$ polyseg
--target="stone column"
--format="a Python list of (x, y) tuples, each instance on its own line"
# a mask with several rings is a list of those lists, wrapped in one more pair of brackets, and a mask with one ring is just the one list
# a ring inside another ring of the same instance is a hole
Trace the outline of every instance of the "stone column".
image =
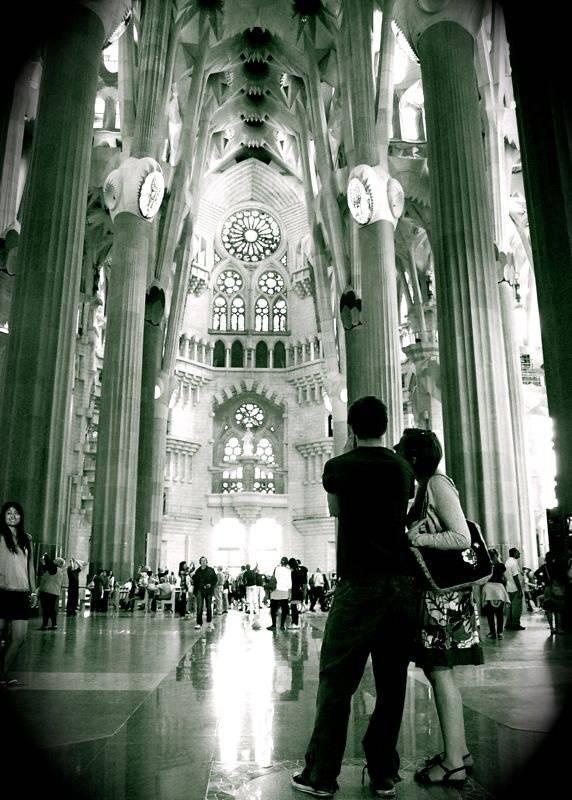
[(481, 119), (474, 63), (474, 37), (480, 25), (481, 6), (471, 0), (462, 0), (436, 13), (423, 12), (413, 0), (407, 5), (410, 38), (420, 57), (424, 87), (431, 177), (432, 239), (435, 261), (445, 443), (448, 470), (458, 486), (466, 514), (479, 522), (489, 543), (507, 545), (519, 540), (519, 520), (509, 399), (504, 348), (499, 347), (503, 334), (493, 246), (492, 211), (487, 187)]
[(64, 539), (65, 501), (65, 433), (69, 423), (77, 317), (91, 151), (93, 114), (101, 49), (119, 5), (111, 0), (92, 9), (76, 3), (69, 11), (65, 26), (45, 45), (42, 76), (33, 152), (22, 218), (22, 240), (18, 250), (6, 369), (10, 379), (4, 386), (1, 419), (5, 437), (2, 455), (1, 497), (18, 499), (26, 509), (27, 523), (34, 540), (55, 543)]
[[(391, 445), (399, 439), (403, 429), (400, 354), (394, 238), (394, 226), (389, 219), (381, 219), (359, 228), (359, 245), (361, 268), (361, 324), (346, 332), (348, 389), (351, 401), (365, 395), (375, 395), (384, 401), (388, 408), (389, 421), (386, 442)], [(376, 135), (374, 86), (372, 77), (373, 69), (371, 55), (371, 30), (373, 14), (373, 0), (345, 0), (344, 7), (346, 11), (344, 20), (351, 42), (351, 82), (348, 88), (351, 100), (353, 128), (354, 157), (357, 164), (377, 165), (379, 161), (379, 148)]]
[[(544, 365), (549, 412), (554, 424), (554, 446), (556, 454), (556, 493), (559, 514), (572, 515), (572, 354), (569, 331), (572, 302), (572, 219), (570, 199), (572, 195), (572, 175), (570, 151), (570, 118), (569, 77), (561, 62), (562, 55), (569, 47), (567, 26), (555, 24), (549, 37), (541, 37), (536, 17), (522, 14), (513, 4), (507, 2), (504, 6), (523, 166), (523, 171), (540, 316)], [(535, 69), (540, 62), (544, 65), (542, 70)]]
[[(120, 578), (132, 574), (133, 568), (142, 366), (147, 268), (152, 227), (150, 223), (161, 204), (164, 186), (160, 166), (151, 158), (130, 158), (108, 177), (104, 187), (104, 196), (114, 222), (114, 236), (108, 298), (106, 336), (96, 470), (94, 514), (91, 559), (94, 566), (111, 567)], [(147, 186), (152, 199), (150, 205), (144, 209), (148, 217), (142, 215), (139, 203), (139, 189)]]

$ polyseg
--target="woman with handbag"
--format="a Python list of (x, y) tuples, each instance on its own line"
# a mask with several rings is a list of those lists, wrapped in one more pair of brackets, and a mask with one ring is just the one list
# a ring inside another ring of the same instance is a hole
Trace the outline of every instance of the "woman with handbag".
[(9, 677), (8, 670), (26, 638), (31, 609), (37, 606), (36, 582), (32, 556), (32, 541), (25, 529), (23, 508), (17, 501), (5, 502), (0, 510), (0, 639), (4, 640), (0, 649), (0, 687), (5, 688), (17, 685), (19, 681)]
[[(449, 591), (436, 591), (428, 589), (424, 592), (419, 647), (415, 662), (423, 669), (433, 688), (436, 706), (444, 742), (444, 752), (427, 760), (425, 766), (415, 773), (415, 781), (427, 785), (462, 786), (474, 763), (466, 745), (462, 698), (455, 681), (453, 669), (456, 665), (483, 664), (478, 627), (478, 618), (471, 586)], [(438, 439), (432, 431), (417, 429), (406, 429), (396, 449), (412, 466), (418, 485), (414, 501), (407, 518), (409, 543), (413, 546), (446, 551), (463, 551), (471, 546), (471, 536), (453, 481), (437, 469), (442, 457), (442, 449)]]
[(483, 609), (487, 618), (489, 629), (488, 638), (502, 640), (504, 636), (504, 627), (505, 611), (510, 605), (510, 599), (506, 589), (506, 567), (502, 561), (496, 549), (490, 549), (489, 554), (491, 558), (493, 569), (490, 579), (483, 587), (482, 599), (483, 603)]
[(545, 555), (545, 564), (536, 572), (541, 574), (545, 583), (542, 598), (542, 604), (550, 629), (550, 635), (565, 633), (562, 622), (562, 617), (565, 610), (566, 586), (566, 570), (564, 566), (559, 564), (557, 560), (549, 550)]

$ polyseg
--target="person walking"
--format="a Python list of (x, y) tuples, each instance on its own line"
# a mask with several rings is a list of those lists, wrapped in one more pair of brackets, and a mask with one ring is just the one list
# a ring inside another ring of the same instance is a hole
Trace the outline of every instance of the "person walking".
[(9, 670), (26, 638), (31, 609), (37, 606), (36, 579), (32, 555), (32, 538), (25, 530), (24, 511), (20, 503), (16, 501), (7, 501), (0, 510), (0, 639), (5, 640), (0, 648), (0, 687), (9, 687), (17, 685), (19, 681), (9, 676)]
[(51, 622), (51, 630), (57, 630), (57, 620), (58, 606), (65, 573), (64, 569), (66, 561), (62, 558), (56, 558), (47, 562), (47, 570), (41, 575), (39, 583), (39, 595), (42, 613), (42, 625), (40, 630), (48, 630), (48, 622)]
[(312, 588), (310, 611), (315, 613), (315, 606), (318, 601), (320, 607), (320, 611), (325, 611), (325, 577), (319, 568), (316, 568), (316, 570), (312, 575), (310, 579), (310, 584)]
[(215, 612), (217, 616), (223, 614), (223, 595), (224, 575), (222, 566), (218, 566), (216, 573), (216, 584), (214, 592), (214, 602)]
[(524, 590), (518, 560), (521, 556), (519, 549), (514, 547), (509, 549), (509, 558), (505, 561), (507, 585), (506, 586), (507, 592), (510, 599), (510, 604), (506, 627), (507, 630), (525, 630), (525, 626), (521, 626), (521, 621), (523, 594)]
[(492, 565), (492, 574), (489, 580), (483, 587), (482, 597), (483, 607), (489, 626), (488, 638), (500, 640), (504, 638), (504, 625), (505, 609), (511, 604), (506, 588), (506, 566), (501, 562), (497, 549), (489, 549)]
[(203, 607), (206, 607), (206, 621), (209, 626), (212, 622), (212, 609), (213, 595), (217, 580), (216, 574), (213, 568), (208, 565), (207, 557), (202, 556), (199, 561), (199, 566), (193, 574), (192, 579), (196, 601), (196, 622), (195, 629), (201, 629), (203, 621)]
[[(439, 592), (429, 590), (424, 591), (419, 647), (415, 662), (423, 669), (432, 686), (444, 743), (444, 752), (428, 759), (424, 767), (415, 773), (415, 781), (427, 785), (462, 786), (473, 763), (466, 742), (462, 699), (454, 677), (454, 667), (458, 665), (478, 665), (483, 663), (483, 655), (479, 637), (478, 618), (472, 587), (459, 590)], [(418, 485), (414, 502), (407, 516), (409, 542), (414, 546), (450, 550), (463, 550), (471, 545), (471, 537), (455, 486), (450, 478), (437, 468), (442, 458), (442, 448), (436, 435), (431, 431), (423, 429), (406, 429), (396, 449), (412, 466)]]
[(411, 468), (402, 457), (381, 444), (387, 428), (387, 408), (381, 400), (372, 395), (356, 400), (348, 409), (348, 423), (352, 432), (349, 450), (325, 463), (322, 483), (327, 493), (330, 514), (338, 518), (337, 555), (336, 570), (339, 580), (325, 628), (320, 657), (319, 681), (314, 728), (306, 753), (304, 771), (292, 777), (293, 789), (319, 797), (329, 797), (335, 792), (345, 748), (352, 696), (358, 687), (368, 659), (371, 654), (376, 691), (376, 702), (363, 742), (372, 794), (381, 797), (393, 797), (400, 764), (396, 746), (403, 713), (408, 665), (413, 653), (420, 598), (414, 575), (415, 563), (408, 546), (405, 525), (408, 500), (412, 493), (414, 480)]
[(250, 564), (246, 564), (245, 571), (243, 572), (242, 579), (246, 588), (246, 613), (253, 615), (257, 613), (258, 609), (258, 591), (256, 581), (256, 575)]

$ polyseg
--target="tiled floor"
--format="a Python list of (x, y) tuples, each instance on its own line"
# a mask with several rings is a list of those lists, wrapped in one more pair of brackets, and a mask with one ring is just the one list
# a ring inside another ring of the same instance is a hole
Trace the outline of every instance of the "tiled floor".
[[(195, 631), (191, 622), (161, 614), (61, 619), (58, 632), (39, 632), (33, 621), (18, 666), (22, 687), (1, 692), (0, 720), (10, 720), (12, 748), (2, 753), (13, 766), (24, 753), (31, 753), (37, 769), (26, 777), (31, 784), (65, 785), (62, 796), (101, 800), (127, 798), (134, 800), (293, 800), (300, 796), (290, 788), (289, 776), (301, 764), (313, 721), (318, 659), (326, 615), (304, 614), (301, 630), (275, 634), (250, 629), (247, 616), (234, 612), (217, 619), (214, 631)], [(505, 797), (530, 770), (531, 759), (550, 731), (565, 700), (572, 679), (572, 636), (551, 638), (541, 615), (527, 616), (527, 631), (508, 633), (502, 643), (485, 640), (486, 666), (458, 668), (469, 743), (476, 762), (474, 774), (462, 790), (419, 787), (413, 780), (414, 769), (427, 756), (440, 750), (440, 735), (429, 686), (422, 673), (411, 666), (400, 742), (402, 782), (397, 787), (398, 798), (405, 800)], [(374, 701), (372, 674), (368, 668), (354, 699), (338, 799), (353, 800), (370, 796), (367, 787), (361, 787), (361, 741)], [(549, 777), (554, 778), (559, 765), (554, 756)]]

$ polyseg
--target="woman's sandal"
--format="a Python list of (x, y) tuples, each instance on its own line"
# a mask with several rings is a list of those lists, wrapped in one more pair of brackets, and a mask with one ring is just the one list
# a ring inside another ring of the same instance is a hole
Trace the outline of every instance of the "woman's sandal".
[[(426, 766), (414, 774), (414, 778), (418, 783), (426, 785), (441, 785), (454, 786), (458, 787), (463, 786), (467, 779), (465, 766), (453, 769), (447, 769), (442, 762), (438, 762), (430, 766)], [(429, 771), (435, 767), (439, 767), (443, 772), (442, 778), (436, 780), (429, 777)], [(452, 779), (451, 776), (460, 772), (464, 772), (465, 776), (458, 779)]]
[[(438, 764), (440, 765), (443, 763), (445, 756), (443, 752), (425, 760), (425, 767), (432, 767)], [(471, 753), (466, 753), (463, 757), (463, 764), (465, 769), (467, 773), (473, 772), (474, 763), (473, 758)]]

